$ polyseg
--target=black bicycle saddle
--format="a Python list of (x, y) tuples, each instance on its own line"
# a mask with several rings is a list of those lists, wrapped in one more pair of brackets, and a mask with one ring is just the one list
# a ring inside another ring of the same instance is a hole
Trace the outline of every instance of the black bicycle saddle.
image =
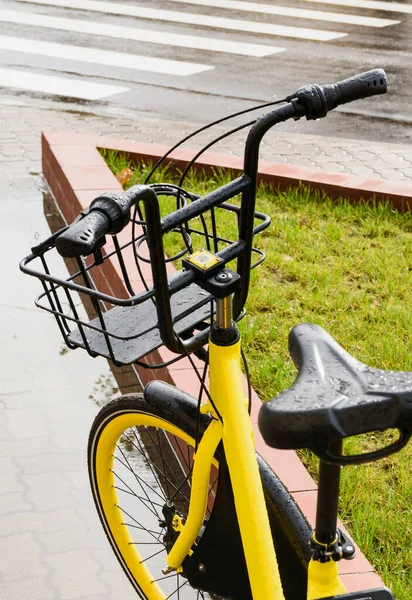
[(412, 432), (412, 373), (381, 370), (369, 367), (358, 361), (347, 352), (321, 327), (311, 324), (300, 324), (291, 331), (289, 337), (289, 351), (298, 369), (297, 378), (291, 387), (262, 405), (259, 415), (259, 427), (264, 439), (269, 446), (286, 449), (314, 448), (334, 442), (348, 436), (391, 428), (396, 428), (408, 432)]

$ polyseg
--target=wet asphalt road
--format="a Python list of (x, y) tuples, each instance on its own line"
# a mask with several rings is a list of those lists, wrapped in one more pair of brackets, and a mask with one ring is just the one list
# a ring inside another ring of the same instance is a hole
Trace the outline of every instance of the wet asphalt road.
[[(374, 67), (382, 67), (388, 72), (389, 94), (340, 108), (326, 120), (319, 123), (289, 123), (281, 127), (296, 132), (314, 133), (377, 141), (408, 142), (412, 134), (412, 106), (409, 95), (412, 85), (411, 60), (412, 56), (412, 2), (395, 3), (411, 9), (410, 14), (389, 10), (332, 5), (305, 1), (273, 1), (265, 5), (315, 11), (325, 19), (325, 11), (339, 14), (391, 20), (392, 24), (383, 27), (331, 22), (294, 16), (282, 16), (243, 11), (238, 8), (214, 7), (171, 1), (165, 2), (152, 0), (113, 2), (99, 2), (105, 10), (82, 10), (76, 7), (86, 4), (71, 2), (72, 9), (41, 0), (41, 4), (31, 1), (2, 1), (0, 9), (0, 36), (11, 36), (21, 39), (22, 43), (18, 51), (0, 49), (0, 67), (41, 74), (56, 75), (125, 87), (127, 90), (93, 102), (94, 106), (112, 113), (144, 112), (156, 116), (203, 123), (260, 102), (282, 97), (306, 83), (330, 83)], [(145, 56), (204, 64), (214, 68), (185, 77), (39, 55), (30, 49), (31, 39)], [(175, 14), (188, 13), (193, 17), (211, 16), (227, 19), (226, 26), (239, 21), (300, 28), (300, 33), (309, 29), (346, 35), (327, 41), (317, 41), (174, 22), (163, 20), (115, 14), (119, 4), (133, 9), (137, 7), (171, 11)], [(81, 33), (44, 26), (31, 26), (25, 17), (32, 14), (69, 19), (153, 31), (153, 40), (164, 38), (161, 44), (100, 35)], [(222, 52), (170, 46), (167, 41), (171, 33), (220, 39), (283, 48), (282, 52), (262, 57), (244, 56)], [(47, 94), (9, 88), (2, 93), (23, 97), (30, 96), (45, 98)], [(15, 23), (2, 18), (1, 11), (14, 11), (22, 15)], [(390, 9), (390, 3), (384, 1), (381, 6)], [(59, 94), (49, 98), (58, 102)], [(77, 105), (91, 102), (74, 101)]]

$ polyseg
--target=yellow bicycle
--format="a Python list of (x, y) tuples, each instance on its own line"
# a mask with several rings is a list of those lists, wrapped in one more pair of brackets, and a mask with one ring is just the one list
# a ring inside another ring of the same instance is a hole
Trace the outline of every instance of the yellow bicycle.
[[(322, 598), (346, 600), (393, 600), (387, 588), (348, 594), (338, 577), (337, 561), (354, 557), (354, 544), (337, 526), (340, 465), (365, 463), (396, 451), (406, 444), (412, 432), (412, 373), (387, 372), (369, 368), (348, 355), (321, 327), (305, 324), (295, 327), (290, 334), (290, 351), (299, 371), (293, 387), (262, 405), (258, 424), (268, 445), (280, 448), (310, 448), (321, 458), (316, 526), (313, 532), (292, 497), (256, 451), (241, 369), (242, 356), (237, 322), (242, 316), (249, 289), (250, 270), (264, 259), (263, 253), (253, 247), (254, 236), (270, 224), (268, 218), (255, 210), (259, 143), (266, 132), (277, 123), (292, 118), (319, 119), (340, 104), (386, 91), (386, 75), (380, 68), (332, 85), (307, 85), (252, 124), (246, 143), (243, 175), (201, 198), (170, 184), (137, 185), (121, 195), (103, 194), (92, 203), (88, 213), (32, 250), (20, 268), (41, 279), (45, 290), (36, 303), (54, 314), (67, 344), (110, 359), (117, 365), (144, 364), (141, 359), (163, 344), (179, 358), (197, 355), (208, 365), (210, 383), (206, 387), (206, 368), (201, 378), (201, 394), (197, 399), (161, 381), (150, 381), (142, 395), (130, 394), (110, 402), (98, 413), (89, 435), (88, 462), (92, 492), (104, 530), (123, 569), (141, 598), (164, 600), (168, 598), (230, 598), (238, 600), (313, 600)], [(401, 430), (399, 440), (387, 448), (361, 456), (342, 455), (342, 438), (389, 427)], [(96, 272), (109, 260), (117, 260), (128, 292), (122, 299), (96, 289)], [(183, 269), (168, 277), (162, 237), (176, 231), (183, 241)], [(55, 249), (63, 256), (77, 259), (78, 271), (66, 281), (50, 275), (45, 256)], [(136, 294), (126, 253), (132, 253), (136, 268), (150, 264), (152, 285)], [(237, 240), (227, 240), (218, 234), (218, 211), (237, 222)], [(75, 295), (87, 296), (97, 315), (91, 322), (83, 318)], [(161, 217), (160, 197), (176, 197), (176, 210)], [(116, 236), (128, 224), (132, 206), (131, 242), (122, 245)], [(113, 251), (104, 252), (105, 235), (113, 235)], [(195, 251), (192, 238), (201, 237), (204, 247)], [(228, 201), (241, 193), (240, 205)], [(33, 261), (41, 262), (41, 270), (30, 265)]]

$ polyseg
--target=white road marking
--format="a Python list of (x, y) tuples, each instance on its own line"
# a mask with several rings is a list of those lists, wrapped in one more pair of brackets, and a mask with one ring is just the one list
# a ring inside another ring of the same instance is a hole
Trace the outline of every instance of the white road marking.
[(129, 90), (129, 88), (103, 84), (98, 84), (72, 78), (65, 78), (58, 76), (53, 76), (11, 69), (0, 68), (0, 87), (12, 88), (57, 95), (88, 100), (97, 100)]
[(328, 4), (336, 6), (351, 7), (366, 9), (403, 13), (406, 14), (412, 14), (412, 4), (403, 4), (395, 2), (387, 2), (380, 0), (303, 0), (305, 1), (323, 4)]
[(67, 45), (56, 43), (0, 35), (0, 49), (12, 51), (85, 62), (144, 71), (180, 76), (187, 76), (213, 69), (214, 67), (200, 64), (134, 55), (130, 54), (113, 52), (86, 47)]
[(243, 1), (244, 0), (169, 0), (176, 3), (184, 4), (214, 7), (224, 9), (282, 16), (348, 24), (379, 28), (389, 26), (400, 23), (400, 21), (387, 19), (332, 12), (309, 10), (291, 7)]
[(118, 15), (131, 16), (139, 18), (201, 26), (206, 27), (251, 33), (312, 40), (317, 41), (328, 41), (346, 36), (346, 33), (300, 27), (287, 26), (251, 21), (247, 21), (213, 16), (156, 9), (135, 5), (129, 5), (91, 0), (24, 0), (25, 3), (29, 2), (34, 4), (47, 5), (105, 13)]
[(195, 35), (174, 34), (159, 30), (150, 30), (146, 28), (129, 27), (67, 18), (53, 17), (41, 14), (4, 10), (0, 10), (0, 21), (67, 31), (107, 37), (125, 39), (163, 45), (188, 48), (248, 56), (262, 57), (285, 51), (285, 48), (274, 46), (232, 41), (216, 38), (211, 38)]

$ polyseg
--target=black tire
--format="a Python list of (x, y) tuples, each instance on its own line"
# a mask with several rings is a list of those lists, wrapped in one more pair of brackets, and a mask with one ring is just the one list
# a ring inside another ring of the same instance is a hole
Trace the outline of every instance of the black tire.
[[(219, 446), (216, 456), (219, 466), (219, 481), (217, 485), (216, 468), (211, 476), (210, 497), (205, 525), (192, 555), (183, 563), (183, 573), (165, 578), (160, 569), (166, 565), (166, 547), (173, 543), (173, 529), (167, 526), (164, 505), (173, 496), (177, 514), (184, 519), (189, 488), (186, 475), (191, 472), (193, 454), (191, 448), (196, 435), (196, 401), (189, 396), (160, 382), (153, 382), (145, 392), (146, 398), (141, 395), (126, 395), (108, 404), (97, 415), (89, 435), (88, 464), (92, 492), (99, 516), (108, 539), (121, 565), (137, 593), (143, 598), (167, 598), (179, 587), (179, 598), (234, 598), (238, 600), (247, 600), (251, 598), (245, 562), (236, 519), (230, 482), (223, 450)], [(305, 600), (310, 529), (299, 508), (268, 465), (258, 456), (259, 466), (285, 592), (287, 599)], [(210, 420), (203, 414), (200, 419), (200, 436)], [(163, 597), (156, 586), (161, 584)], [(139, 504), (139, 512), (132, 514)]]

